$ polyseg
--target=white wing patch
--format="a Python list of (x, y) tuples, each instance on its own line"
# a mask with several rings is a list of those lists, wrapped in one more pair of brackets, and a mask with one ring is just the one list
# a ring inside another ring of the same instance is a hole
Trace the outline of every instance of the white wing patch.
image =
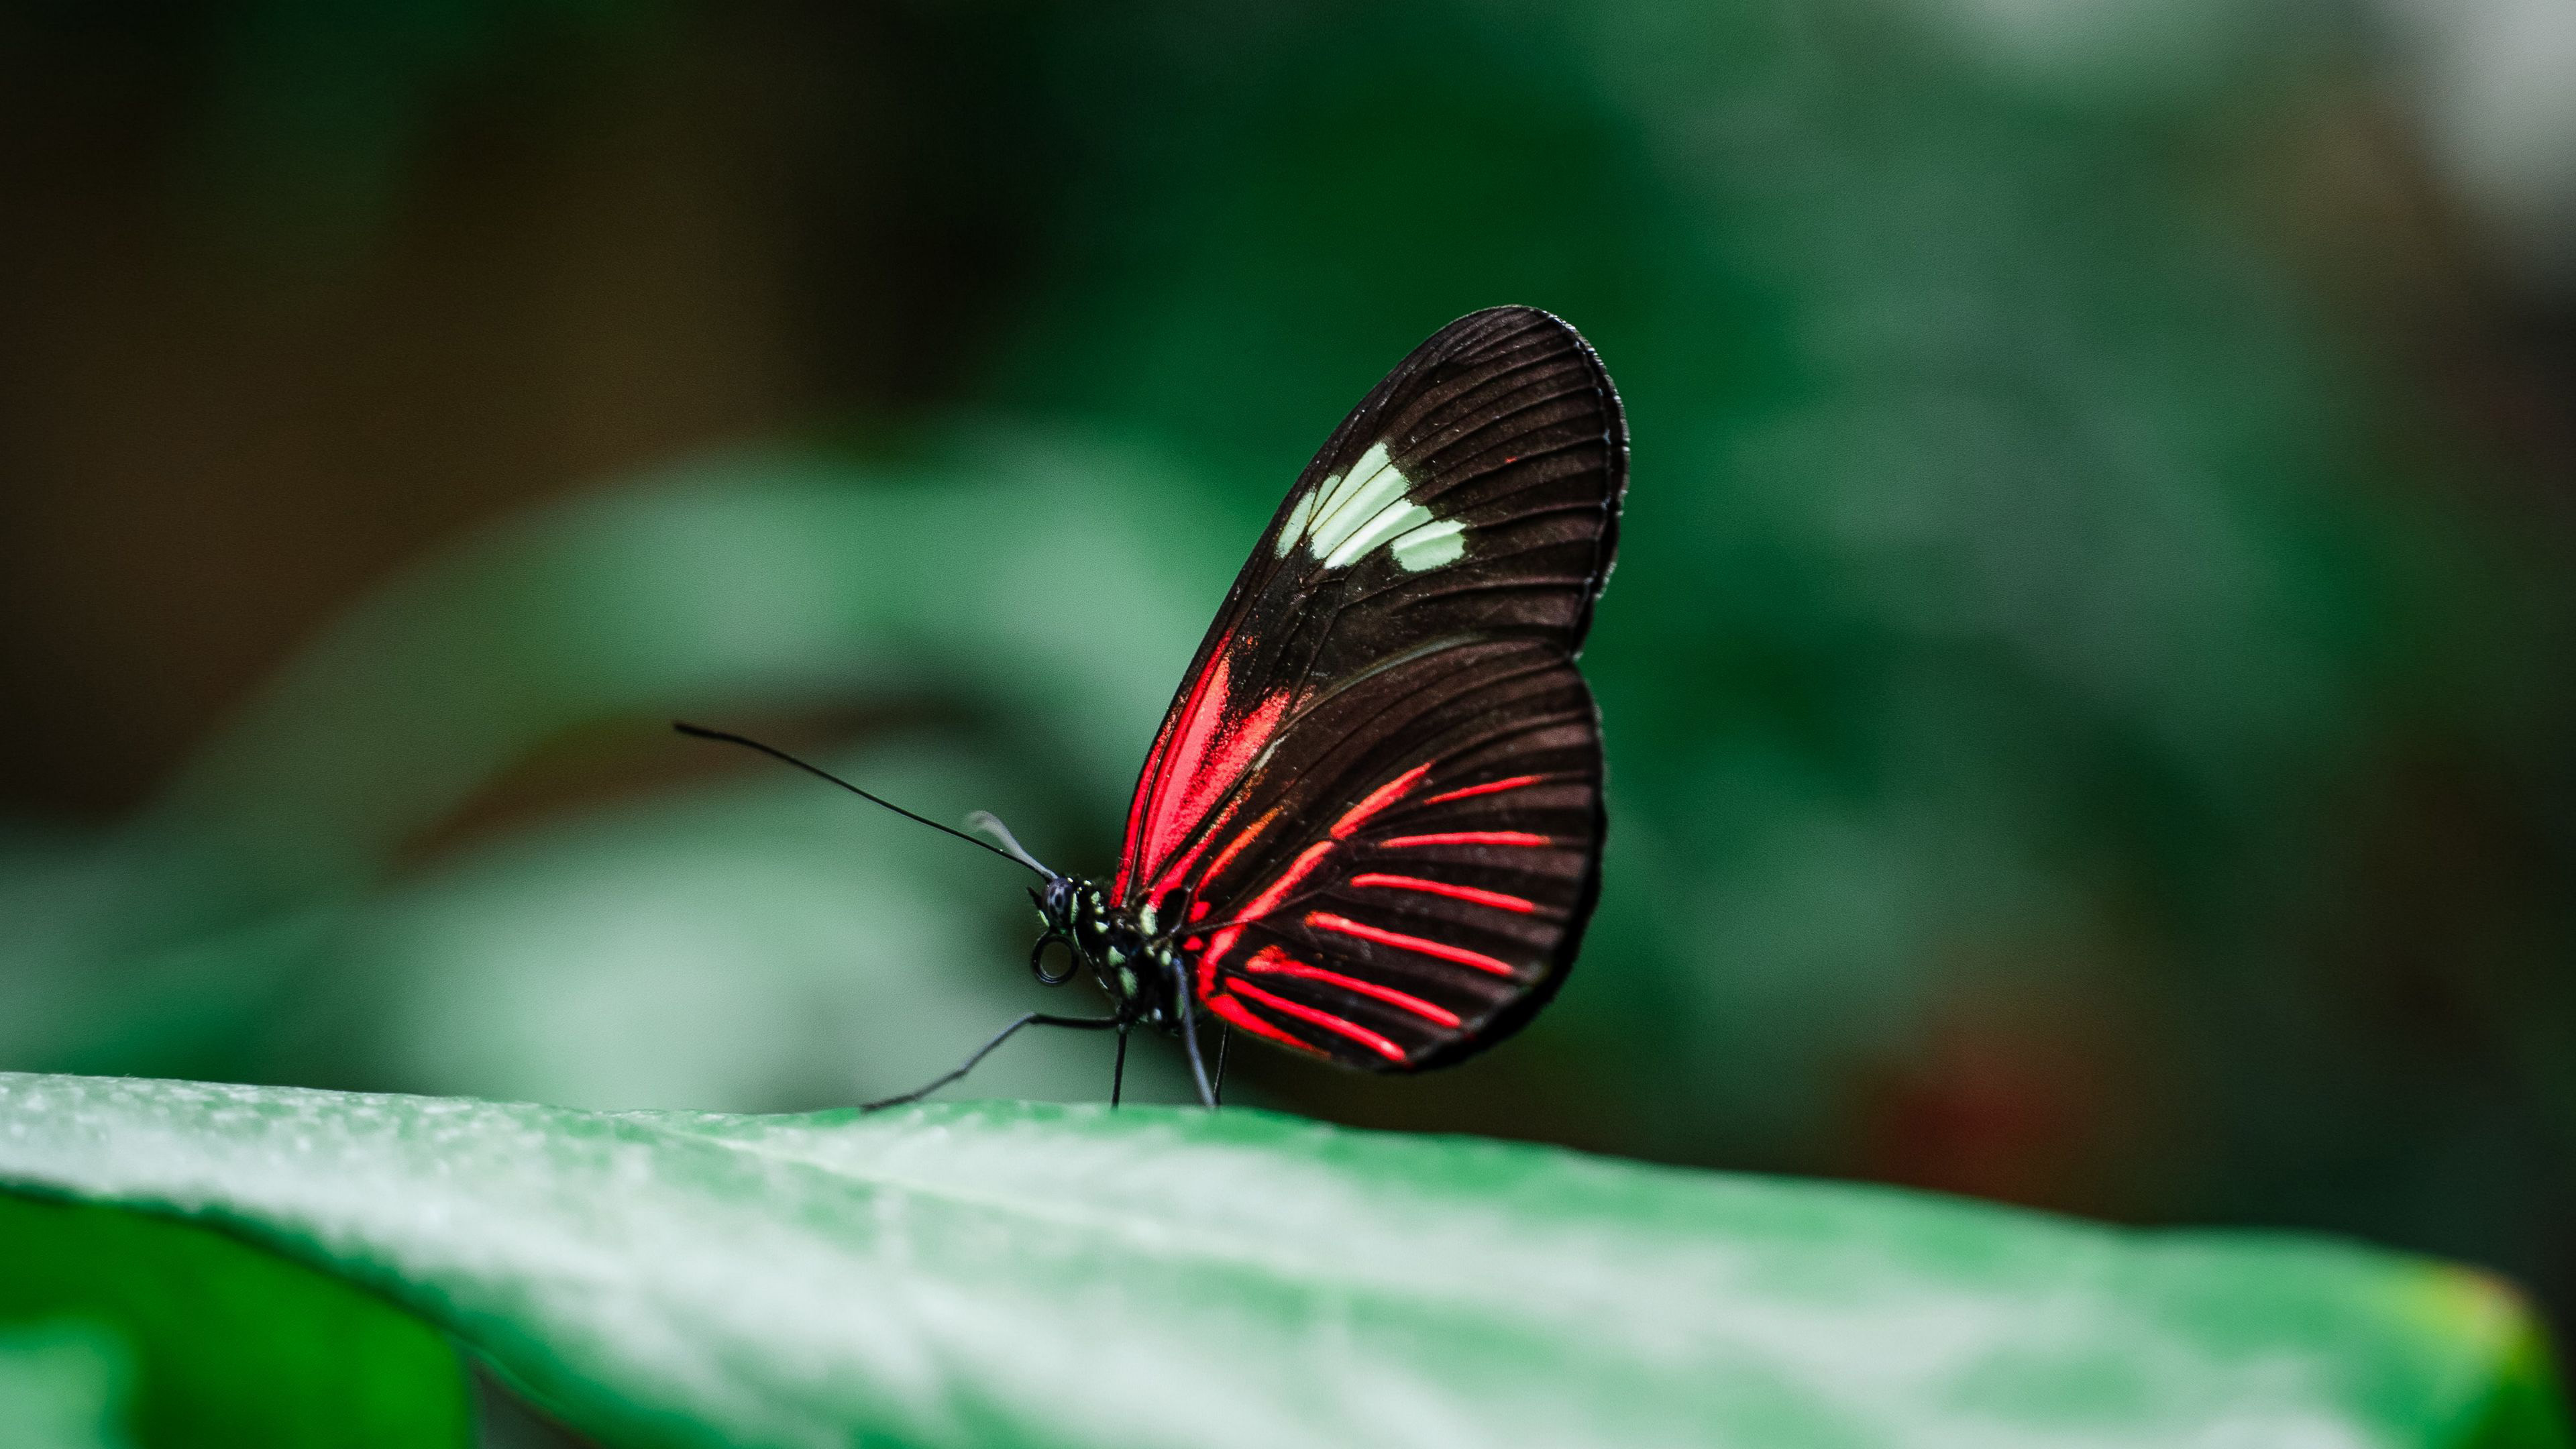
[(1435, 520), (1429, 509), (1406, 498), (1408, 480), (1392, 462), (1383, 441), (1372, 445), (1345, 474), (1327, 477), (1297, 501), (1277, 538), (1277, 552), (1284, 558), (1302, 538), (1327, 570), (1346, 567), (1385, 543), (1398, 565), (1413, 573), (1455, 562), (1465, 552), (1464, 524), (1456, 520)]
[(1464, 522), (1452, 519), (1424, 523), (1395, 538), (1391, 544), (1393, 555), (1398, 563), (1408, 571), (1416, 572), (1448, 564), (1462, 557), (1465, 550)]

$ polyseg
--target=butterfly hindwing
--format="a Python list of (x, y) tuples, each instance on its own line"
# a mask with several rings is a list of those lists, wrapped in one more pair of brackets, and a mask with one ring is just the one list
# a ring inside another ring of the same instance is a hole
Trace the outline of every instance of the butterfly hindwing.
[(1350, 728), (1284, 788), (1252, 790), (1251, 812), (1221, 831), (1209, 866), (1186, 882), (1207, 905), (1184, 952), (1208, 1009), (1248, 1029), (1377, 1070), (1427, 1067), (1491, 1043), (1554, 991), (1591, 903), (1600, 831), (1598, 727), (1591, 700), (1572, 664), (1536, 641), (1500, 639), (1445, 650), (1351, 690), (1332, 709)]
[(1157, 735), (1132, 804), (1115, 896), (1181, 939), (1202, 1002), (1244, 1029), (1362, 1067), (1409, 1071), (1455, 1059), (1505, 1036), (1552, 994), (1572, 957), (1595, 891), (1602, 826), (1598, 717), (1573, 661), (1611, 561), (1626, 461), (1624, 424), (1606, 373), (1573, 329), (1535, 309), (1499, 308), (1462, 318), (1418, 348), (1348, 417), (1290, 492), (1217, 616)]

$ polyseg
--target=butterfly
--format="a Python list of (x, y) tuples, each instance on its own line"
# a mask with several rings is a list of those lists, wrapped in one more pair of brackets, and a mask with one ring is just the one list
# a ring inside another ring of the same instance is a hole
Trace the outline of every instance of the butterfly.
[[(1289, 491), (1218, 610), (1146, 752), (1111, 881), (1078, 879), (1045, 867), (988, 814), (968, 822), (1000, 843), (964, 836), (1033, 870), (1042, 929), (1029, 965), (1050, 986), (1088, 974), (1109, 998), (1105, 1016), (1022, 1015), (943, 1077), (870, 1107), (910, 1102), (962, 1077), (1014, 1033), (1031, 1024), (1118, 1032), (1117, 1102), (1129, 1029), (1153, 1026), (1181, 1036), (1202, 1103), (1215, 1107), (1233, 1031), (1349, 1067), (1407, 1074), (1453, 1064), (1514, 1034), (1563, 986), (1597, 896), (1605, 821), (1599, 712), (1575, 661), (1613, 562), (1629, 455), (1623, 410), (1599, 357), (1569, 324), (1534, 308), (1477, 311), (1441, 329), (1395, 367), (1338, 426)], [(758, 748), (951, 835), (960, 835), (755, 740), (684, 724), (683, 732)], [(1211, 1022), (1222, 1027), (1212, 1079), (1200, 1033)]]

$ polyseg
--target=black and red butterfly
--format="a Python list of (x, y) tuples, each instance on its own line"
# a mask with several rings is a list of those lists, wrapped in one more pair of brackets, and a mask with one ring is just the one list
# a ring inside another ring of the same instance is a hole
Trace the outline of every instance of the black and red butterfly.
[[(1116, 876), (1107, 886), (1049, 871), (986, 815), (975, 821), (1045, 882), (1032, 891), (1045, 924), (1030, 965), (1051, 986), (1090, 973), (1113, 1005), (1106, 1017), (1023, 1016), (946, 1076), (878, 1106), (910, 1101), (957, 1079), (1023, 1025), (1117, 1030), (1151, 1024), (1182, 1036), (1203, 1102), (1218, 1100), (1198, 1042), (1201, 1014), (1283, 1046), (1370, 1071), (1413, 1072), (1454, 1063), (1512, 1034), (1553, 997), (1567, 975), (1596, 897), (1605, 823), (1598, 710), (1574, 662), (1612, 564), (1628, 457), (1622, 406), (1596, 354), (1568, 324), (1537, 309), (1503, 306), (1447, 325), (1397, 366), (1346, 418), (1296, 482), (1225, 599), (1156, 733), (1131, 802)], [(1058, 973), (1045, 965), (1055, 944), (1070, 956)], [(739, 736), (681, 727), (779, 754)]]

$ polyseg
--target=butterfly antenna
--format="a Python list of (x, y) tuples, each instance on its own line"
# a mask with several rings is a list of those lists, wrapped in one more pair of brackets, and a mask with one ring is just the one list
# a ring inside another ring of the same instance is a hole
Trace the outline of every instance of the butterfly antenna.
[(1003, 851), (1013, 858), (1051, 880), (1057, 878), (1057, 874), (1038, 860), (1019, 843), (1004, 823), (990, 812), (976, 811), (968, 816), (966, 822), (968, 829), (986, 833), (998, 838)]
[(985, 840), (918, 815), (783, 750), (742, 735), (675, 721), (672, 728), (683, 735), (741, 746), (766, 755), (818, 777), (897, 814), (1032, 869), (1050, 880), (1055, 875), (1015, 846), (1006, 851)]

